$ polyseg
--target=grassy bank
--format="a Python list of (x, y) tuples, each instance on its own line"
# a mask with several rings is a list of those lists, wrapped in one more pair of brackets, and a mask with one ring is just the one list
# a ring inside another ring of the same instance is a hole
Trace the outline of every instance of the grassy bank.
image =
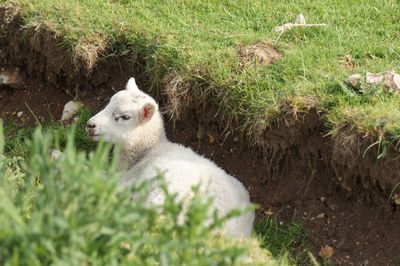
[[(399, 52), (398, 23), (399, 5), (394, 1), (378, 1), (370, 0), (361, 2), (335, 1), (215, 1), (145, 1), (119, 0), (51, 1), (1, 0), (2, 4), (19, 6), (26, 26), (47, 28), (57, 33), (63, 40), (72, 57), (83, 58), (89, 69), (95, 65), (97, 58), (109, 53), (123, 54), (130, 50), (144, 60), (147, 74), (158, 87), (174, 98), (171, 107), (177, 114), (192, 98), (217, 105), (228, 122), (234, 121), (249, 133), (264, 129), (276, 118), (289, 112), (296, 114), (315, 108), (323, 113), (328, 126), (333, 133), (348, 124), (355, 132), (396, 143), (400, 136), (399, 96), (386, 94), (374, 89), (368, 93), (358, 92), (347, 86), (343, 81), (348, 75), (355, 73), (378, 72), (390, 69), (398, 70)], [(268, 42), (282, 57), (272, 65), (264, 66), (253, 60), (244, 60), (238, 53), (242, 45), (255, 44), (264, 41)], [(327, 23), (327, 27), (319, 28), (293, 29), (282, 34), (273, 31), (274, 27), (294, 20), (298, 13), (303, 13), (308, 23)]]

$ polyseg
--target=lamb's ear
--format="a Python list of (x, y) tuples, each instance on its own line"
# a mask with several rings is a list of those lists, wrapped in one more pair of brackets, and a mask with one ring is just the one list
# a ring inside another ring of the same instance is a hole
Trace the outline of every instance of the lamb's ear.
[(156, 111), (157, 107), (154, 103), (148, 102), (143, 105), (139, 113), (139, 122), (142, 124), (148, 122), (152, 117)]
[(135, 78), (131, 77), (128, 81), (126, 86), (126, 90), (134, 92), (138, 92), (139, 90), (139, 89), (136, 83)]

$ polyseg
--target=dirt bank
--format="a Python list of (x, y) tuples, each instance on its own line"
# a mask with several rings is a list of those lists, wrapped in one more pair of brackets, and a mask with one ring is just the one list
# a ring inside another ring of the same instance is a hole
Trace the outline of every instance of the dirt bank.
[[(237, 176), (246, 184), (254, 201), (263, 206), (260, 215), (266, 215), (264, 211), (274, 215), (284, 222), (294, 221), (303, 223), (309, 235), (309, 247), (316, 255), (321, 247), (327, 244), (333, 247), (335, 252), (333, 261), (338, 264), (379, 265), (400, 263), (400, 227), (396, 226), (400, 215), (393, 201), (388, 197), (399, 180), (400, 159), (398, 151), (391, 148), (385, 158), (377, 160), (378, 149), (375, 145), (364, 154), (373, 140), (350, 134), (345, 129), (335, 137), (326, 136), (327, 130), (324, 126), (323, 115), (311, 110), (300, 118), (289, 115), (273, 123), (270, 127), (261, 129), (256, 136), (242, 136), (238, 133), (224, 134), (226, 125), (215, 112), (203, 110), (214, 110), (213, 105), (206, 108), (188, 110), (184, 121), (169, 121), (169, 134), (171, 139), (188, 145), (216, 161), (232, 174)], [(131, 54), (120, 57), (111, 55), (100, 58), (95, 67), (89, 70), (84, 62), (70, 58), (55, 35), (45, 29), (21, 28), (21, 19), (7, 9), (0, 9), (0, 61), (3, 66), (18, 66), (25, 74), (25, 88), (21, 90), (0, 88), (0, 116), (12, 118), (21, 125), (32, 124), (38, 119), (60, 118), (63, 104), (76, 96), (96, 112), (116, 90), (121, 89), (130, 74), (138, 77), (142, 88), (150, 88), (163, 105), (171, 101), (168, 97), (169, 93), (161, 89), (157, 90), (147, 81), (141, 56)], [(195, 134), (201, 122), (206, 130), (205, 138), (199, 141)], [(126, 59), (137, 56), (137, 60), (132, 63)], [(256, 139), (255, 144), (250, 145), (248, 139)], [(22, 117), (17, 117), (18, 111), (23, 111)]]

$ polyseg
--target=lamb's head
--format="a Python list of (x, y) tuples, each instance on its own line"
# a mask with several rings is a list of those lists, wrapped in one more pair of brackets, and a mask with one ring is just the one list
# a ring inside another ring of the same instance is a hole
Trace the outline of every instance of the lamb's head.
[(118, 92), (113, 96), (107, 106), (101, 111), (90, 119), (89, 120), (86, 125), (86, 131), (90, 138), (97, 141), (101, 139), (107, 142), (116, 143), (121, 143), (124, 145), (128, 142), (132, 142), (132, 138), (134, 138), (137, 131), (146, 126), (151, 120), (160, 119), (158, 114), (154, 115), (158, 110), (158, 106), (154, 99), (139, 89), (137, 86), (134, 78), (130, 78), (126, 86), (126, 89)]

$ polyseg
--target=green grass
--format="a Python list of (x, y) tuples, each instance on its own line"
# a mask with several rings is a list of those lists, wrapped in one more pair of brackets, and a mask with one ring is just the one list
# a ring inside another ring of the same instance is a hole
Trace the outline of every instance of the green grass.
[[(26, 145), (26, 141), (32, 138), (35, 128), (29, 127), (16, 127), (12, 121), (5, 120), (4, 124), (5, 146), (5, 154), (11, 157), (17, 157), (26, 158), (29, 153), (28, 146)], [(86, 122), (93, 114), (85, 108), (82, 108), (79, 113), (79, 120), (73, 123), (72, 126), (77, 130), (74, 130), (74, 139), (75, 147), (80, 150), (86, 151), (86, 152), (95, 150), (97, 144), (90, 139), (85, 132), (85, 126)], [(57, 142), (56, 149), (63, 149), (67, 142), (67, 133), (71, 125), (65, 126), (54, 120), (49, 120), (39, 126), (39, 127), (48, 131), (51, 131)]]
[[(284, 258), (275, 261), (267, 250), (261, 249), (255, 239), (240, 240), (214, 235), (213, 228), (219, 228), (228, 217), (212, 217), (210, 223), (206, 223), (210, 200), (194, 191), (195, 196), (189, 204), (184, 224), (177, 222), (182, 210), (182, 203), (163, 186), (166, 198), (165, 203), (160, 206), (149, 206), (144, 203), (149, 187), (149, 183), (138, 184), (130, 188), (122, 188), (118, 182), (120, 175), (117, 164), (117, 155), (113, 160), (109, 161), (110, 145), (101, 144), (93, 151), (88, 154), (76, 149), (74, 138), (75, 132), (68, 130), (65, 148), (65, 156), (57, 160), (51, 160), (47, 150), (59, 144), (52, 130), (44, 133), (40, 130), (35, 130), (31, 138), (25, 142), (29, 152), (27, 158), (3, 156), (4, 144), (2, 129), (0, 124), (0, 218), (2, 222), (0, 229), (0, 265), (182, 265), (287, 265)], [(163, 183), (162, 175), (153, 181)], [(136, 193), (137, 197), (132, 201), (132, 193)]]
[[(185, 1), (152, 0), (146, 1), (120, 0), (64, 0), (60, 1), (44, 0), (17, 0), (11, 2), (20, 5), (25, 26), (45, 27), (57, 33), (63, 40), (72, 57), (84, 58), (90, 68), (95, 64), (97, 56), (108, 49), (119, 55), (131, 51), (144, 61), (144, 68), (153, 85), (158, 83), (158, 89), (168, 89), (168, 81), (178, 81), (178, 92), (187, 91), (190, 99), (213, 104), (219, 108), (227, 123), (234, 121), (236, 126), (250, 134), (266, 128), (276, 118), (290, 112), (307, 112), (311, 107), (323, 112), (328, 127), (335, 133), (345, 125), (350, 125), (354, 132), (395, 143), (400, 139), (399, 97), (391, 95), (360, 94), (343, 84), (343, 80), (349, 75), (355, 73), (376, 72), (392, 69), (397, 70), (400, 57), (400, 45), (398, 19), (400, 8), (395, 0), (387, 1), (372, 0), (350, 2), (345, 0), (309, 1)], [(256, 63), (242, 64), (237, 55), (237, 45), (256, 43), (268, 39), (284, 56), (273, 66), (263, 67)], [(308, 23), (327, 23), (327, 28), (294, 29), (280, 36), (272, 30), (275, 26), (292, 21), (302, 11)], [(355, 65), (354, 69), (347, 68), (343, 59), (350, 56)], [(185, 98), (177, 99), (181, 107), (185, 107)], [(173, 110), (178, 111), (180, 106), (174, 106)], [(0, 0), (6, 4), (12, 1)]]
[(297, 265), (301, 265), (309, 261), (306, 253), (304, 249), (306, 245), (307, 239), (307, 235), (303, 227), (299, 224), (292, 223), (288, 224), (279, 224), (275, 218), (264, 218), (255, 224), (255, 230), (261, 241), (261, 246), (269, 250), (273, 255), (279, 257), (288, 254), (290, 259)]

